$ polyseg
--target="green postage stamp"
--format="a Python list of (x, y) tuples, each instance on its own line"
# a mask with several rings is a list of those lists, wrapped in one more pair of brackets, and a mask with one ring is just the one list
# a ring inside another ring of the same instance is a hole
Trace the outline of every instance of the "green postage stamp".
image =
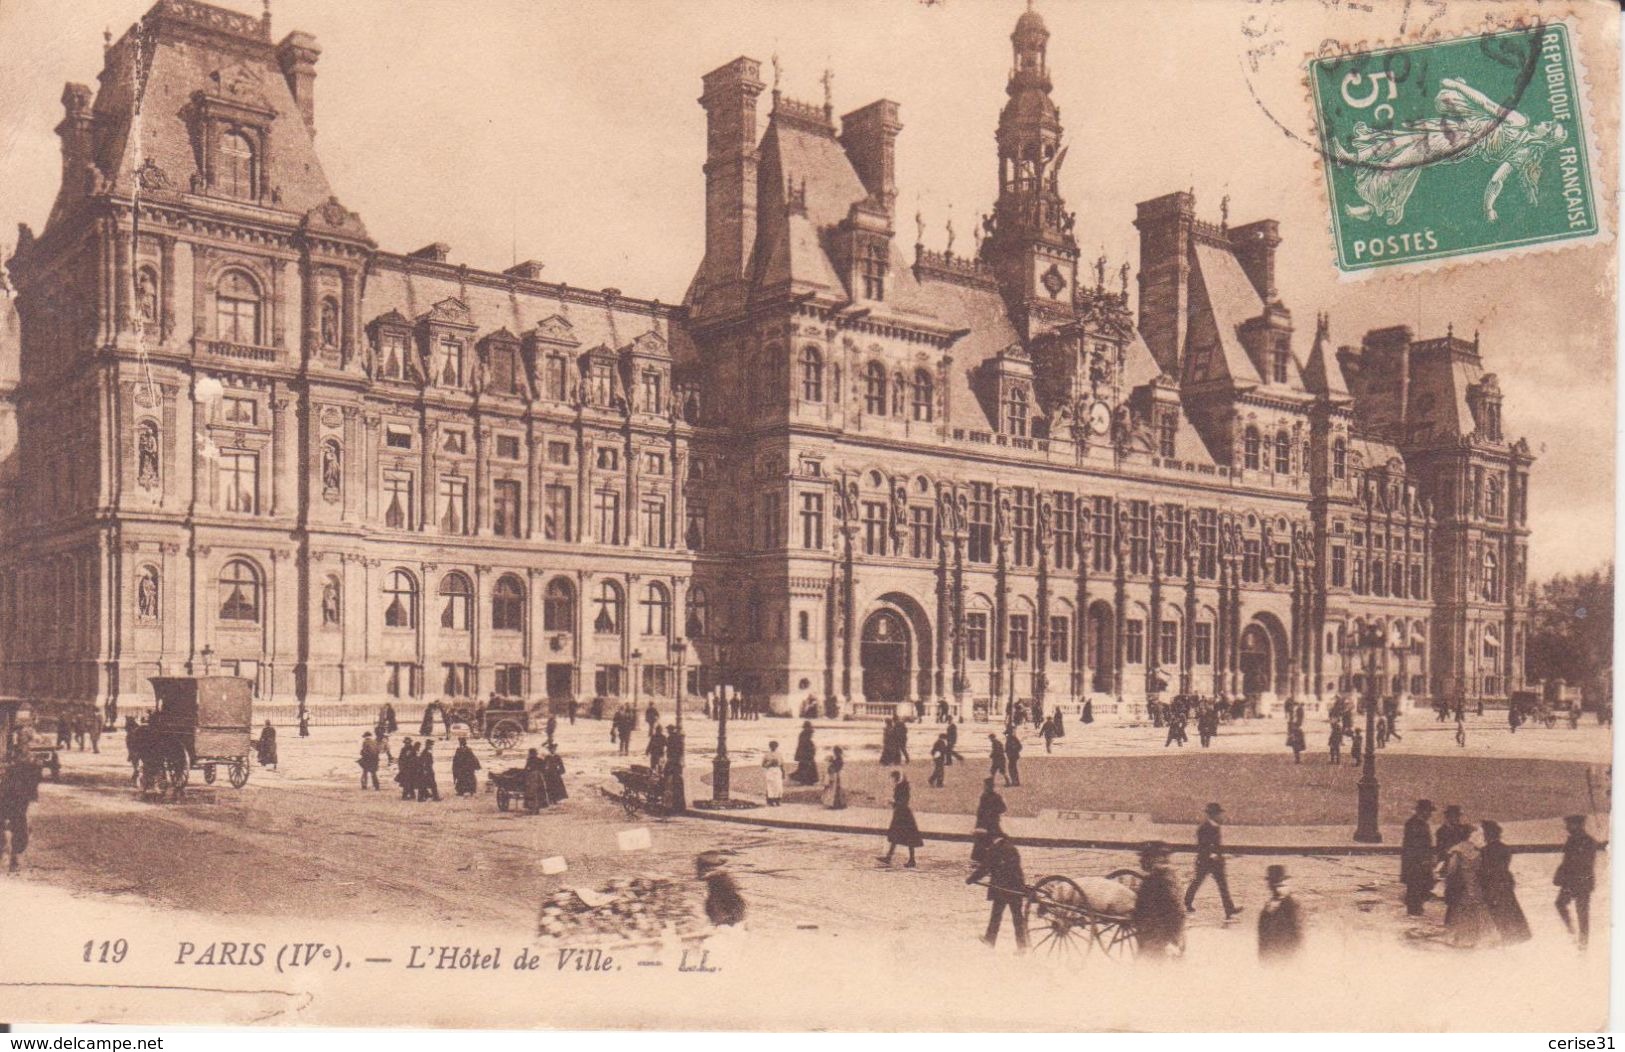
[(1601, 230), (1583, 111), (1584, 93), (1567, 26), (1556, 23), (1469, 37), (1323, 57), (1310, 62), (1310, 74), (1340, 271), (1346, 273), (1593, 237)]

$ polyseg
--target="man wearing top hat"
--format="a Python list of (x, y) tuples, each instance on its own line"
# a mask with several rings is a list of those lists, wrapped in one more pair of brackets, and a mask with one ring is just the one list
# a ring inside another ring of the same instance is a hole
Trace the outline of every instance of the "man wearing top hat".
[(1187, 912), (1194, 912), (1194, 899), (1197, 891), (1207, 876), (1212, 875), (1220, 893), (1226, 921), (1231, 919), (1243, 911), (1234, 905), (1228, 887), (1224, 858), (1221, 848), (1221, 826), (1224, 809), (1214, 801), (1205, 807), (1206, 817), (1197, 830), (1197, 854), (1195, 874), (1186, 891), (1185, 904)]
[(1422, 799), (1417, 801), (1415, 813), (1406, 822), (1404, 829), (1400, 880), (1406, 885), (1405, 903), (1409, 916), (1423, 916), (1423, 906), (1431, 895), (1435, 882), (1435, 845), (1430, 822), (1435, 807), (1431, 800)]
[(1270, 890), (1270, 897), (1260, 911), (1258, 926), (1258, 947), (1260, 959), (1266, 963), (1283, 963), (1295, 957), (1302, 946), (1303, 936), (1301, 913), (1297, 901), (1290, 891), (1286, 868), (1278, 863), (1267, 866), (1266, 881)]

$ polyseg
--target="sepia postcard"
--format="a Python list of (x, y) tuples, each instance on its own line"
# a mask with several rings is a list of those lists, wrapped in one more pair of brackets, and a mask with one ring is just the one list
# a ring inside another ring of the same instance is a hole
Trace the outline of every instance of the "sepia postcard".
[(17, 1023), (782, 1031), (1602, 1031), (1609, 1026), (1620, 10), (1605, 0), (349, 0), (3, 0), (0, 15), (0, 1019)]

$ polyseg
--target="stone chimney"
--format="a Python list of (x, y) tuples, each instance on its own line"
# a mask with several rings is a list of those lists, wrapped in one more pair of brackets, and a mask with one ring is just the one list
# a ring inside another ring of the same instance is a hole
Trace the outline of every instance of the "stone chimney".
[(307, 33), (296, 31), (291, 33), (276, 47), (276, 58), (287, 82), (291, 94), (298, 105), (311, 137), (315, 134), (314, 115), (314, 91), (315, 65), (321, 53), (314, 37)]
[(1183, 377), (1183, 357), (1190, 316), (1190, 252), (1195, 213), (1194, 194), (1187, 192), (1176, 192), (1138, 204), (1135, 225), (1140, 234), (1140, 258), (1138, 306), (1139, 332), (1163, 372), (1178, 379)]
[(450, 246), (443, 242), (434, 242), (408, 254), (410, 258), (425, 260), (444, 264), (449, 258)]
[(760, 79), (760, 62), (742, 56), (704, 76), (700, 103), (707, 113), (706, 206), (706, 276), (710, 283), (721, 284), (742, 279), (756, 235), (758, 166), (756, 105), (765, 84)]
[(1276, 250), (1281, 241), (1276, 220), (1267, 219), (1231, 229), (1229, 235), (1236, 258), (1266, 304), (1274, 304), (1279, 298), (1275, 280), (1275, 260)]
[(92, 91), (87, 85), (67, 82), (61, 97), (65, 117), (54, 130), (61, 140), (62, 182), (64, 190), (77, 195), (84, 192), (83, 174), (84, 166), (92, 160)]
[(844, 116), (840, 141), (852, 165), (873, 201), (891, 214), (896, 197), (895, 144), (901, 128), (898, 103), (882, 99)]

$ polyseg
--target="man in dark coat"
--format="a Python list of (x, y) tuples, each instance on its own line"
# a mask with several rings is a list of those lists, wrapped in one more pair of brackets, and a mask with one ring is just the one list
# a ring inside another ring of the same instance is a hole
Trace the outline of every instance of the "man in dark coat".
[(8, 841), (9, 857), (8, 870), (13, 873), (19, 870), (19, 858), (26, 850), (29, 840), (28, 807), (37, 800), (41, 768), (26, 758), (9, 764), (0, 778), (0, 844)]
[(982, 940), (990, 947), (995, 945), (1005, 910), (1009, 910), (1019, 953), (1029, 948), (1025, 902), (1027, 895), (1025, 878), (1018, 850), (1008, 838), (1001, 834), (994, 837), (988, 847), (985, 859), (967, 878), (966, 883), (973, 884), (986, 879), (988, 884), (987, 899), (991, 904), (988, 926)]
[(994, 733), (989, 733), (990, 749), (990, 776), (1004, 776), (1004, 785), (1009, 786), (1011, 783), (1006, 764), (1006, 753), (1005, 748)]
[(1595, 886), (1595, 859), (1598, 852), (1606, 847), (1606, 842), (1599, 842), (1585, 831), (1585, 816), (1571, 815), (1565, 818), (1568, 836), (1564, 846), (1562, 859), (1552, 882), (1560, 889), (1555, 905), (1567, 930), (1572, 934), (1575, 930), (1570, 918), (1568, 906), (1572, 901), (1578, 920), (1578, 946), (1583, 950), (1587, 947), (1589, 939), (1589, 901)]
[(906, 721), (900, 719), (896, 721), (895, 729), (898, 759), (899, 764), (907, 765), (911, 762), (908, 751), (908, 727)]
[(1194, 876), (1185, 893), (1185, 907), (1188, 912), (1194, 912), (1194, 898), (1200, 886), (1209, 875), (1213, 877), (1219, 891), (1226, 921), (1231, 919), (1243, 911), (1234, 905), (1228, 887), (1220, 827), (1222, 823), (1223, 809), (1218, 803), (1209, 803), (1205, 810), (1206, 817), (1197, 830), (1197, 856)]
[(945, 766), (948, 753), (947, 739), (945, 734), (939, 734), (931, 749), (931, 755), (933, 763), (932, 772), (928, 780), (928, 785), (934, 787), (943, 787)]
[(648, 733), (652, 734), (657, 726), (659, 719), (658, 711), (652, 700), (647, 706), (644, 715), (646, 726)]
[(686, 794), (683, 778), (685, 736), (675, 723), (667, 727), (666, 799), (668, 808), (674, 813), (680, 813), (686, 810)]
[(549, 803), (544, 774), (544, 763), (536, 749), (532, 747), (529, 751), (523, 770), (524, 774), (523, 800), (526, 811), (532, 814), (537, 813)]
[(1434, 806), (1430, 800), (1422, 799), (1417, 802), (1415, 813), (1407, 820), (1404, 829), (1400, 880), (1406, 885), (1405, 902), (1407, 913), (1412, 916), (1423, 916), (1423, 905), (1431, 895), (1435, 880), (1434, 872), (1436, 863), (1435, 848), (1431, 822)]
[(397, 763), (397, 773), (394, 780), (402, 787), (402, 800), (414, 799), (417, 791), (418, 771), (417, 759), (418, 748), (414, 740), (409, 737), (404, 740)]
[(809, 721), (804, 721), (793, 756), (796, 766), (788, 779), (796, 784), (809, 786), (819, 784), (819, 776), (813, 724)]
[(429, 800), (440, 801), (435, 766), (435, 758), (432, 750), (433, 738), (425, 740), (417, 759), (418, 770), (417, 787), (417, 798), (420, 802)]
[(466, 737), (461, 737), (452, 759), (452, 770), (455, 794), (459, 796), (473, 796), (478, 791), (477, 773), (482, 767), (477, 757), (469, 746)]
[(1012, 724), (1007, 730), (1006, 734), (1005, 749), (1008, 767), (1008, 784), (1018, 787), (1020, 786), (1019, 760), (1023, 745), (1016, 732), (1016, 725)]
[(646, 752), (651, 770), (658, 771), (664, 761), (667, 744), (664, 730), (656, 723), (650, 729), (649, 741), (646, 746)]
[(1140, 885), (1132, 913), (1140, 957), (1156, 959), (1174, 956), (1183, 949), (1185, 919), (1175, 891), (1167, 844), (1153, 841), (1142, 850), (1140, 861), (1146, 876)]
[(1436, 829), (1435, 844), (1435, 864), (1443, 864), (1446, 860), (1450, 849), (1471, 836), (1471, 828), (1461, 821), (1462, 811), (1460, 805), (1450, 804), (1444, 808), (1444, 822)]
[(901, 845), (908, 849), (908, 857), (904, 868), (916, 868), (916, 849), (924, 843), (911, 807), (911, 786), (907, 778), (900, 771), (892, 771), (891, 775), (893, 783), (893, 808), (892, 819), (886, 834), (888, 845), (886, 854), (878, 858), (883, 863), (890, 866), (896, 848)]
[(368, 789), (370, 780), (371, 789), (380, 789), (377, 773), (380, 765), (380, 753), (373, 732), (364, 732), (358, 761), (361, 771), (361, 789)]
[(958, 730), (956, 721), (950, 719), (947, 724), (946, 737), (948, 748), (948, 754), (945, 766), (952, 766), (954, 761), (965, 762), (964, 757), (957, 752)]
[(1260, 912), (1258, 926), (1258, 950), (1261, 961), (1268, 963), (1285, 963), (1295, 957), (1301, 948), (1303, 939), (1301, 914), (1297, 901), (1290, 891), (1285, 866), (1271, 863), (1267, 868), (1266, 880), (1270, 890), (1270, 897)]
[(1001, 795), (996, 791), (994, 778), (990, 776), (984, 780), (984, 787), (978, 803), (975, 824), (976, 839), (973, 844), (972, 862), (980, 862), (985, 858), (988, 847), (994, 838), (1002, 834), (1002, 816), (1006, 810), (1006, 805)]

